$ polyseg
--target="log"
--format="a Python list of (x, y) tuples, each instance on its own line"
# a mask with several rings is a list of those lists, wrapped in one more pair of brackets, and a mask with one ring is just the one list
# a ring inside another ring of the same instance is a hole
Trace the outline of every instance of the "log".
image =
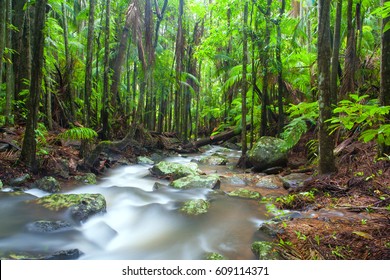
[[(204, 138), (197, 141), (193, 142), (187, 144), (182, 147), (184, 149), (190, 149), (197, 148), (210, 144), (214, 144), (227, 141), (228, 140), (232, 138), (241, 134), (241, 128), (235, 128), (223, 132), (217, 135), (208, 137), (209, 138)], [(247, 126), (247, 131), (251, 127), (249, 123)]]

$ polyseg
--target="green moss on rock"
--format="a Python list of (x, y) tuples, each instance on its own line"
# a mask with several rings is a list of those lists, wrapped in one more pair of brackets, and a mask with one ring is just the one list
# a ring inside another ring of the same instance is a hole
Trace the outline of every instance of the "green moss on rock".
[(213, 175), (192, 175), (181, 178), (171, 182), (170, 186), (179, 189), (183, 189), (202, 188), (215, 189), (219, 189), (220, 185), (220, 180), (218, 175), (217, 175), (211, 174)]
[(185, 202), (183, 206), (180, 209), (180, 211), (188, 215), (198, 215), (202, 214), (207, 213), (208, 210), (210, 206), (210, 204), (208, 201), (201, 199), (196, 199), (198, 200), (193, 200)]
[(272, 242), (262, 241), (257, 241), (253, 243), (252, 242), (251, 249), (252, 251), (255, 255), (258, 260), (276, 260), (280, 259), (280, 257), (276, 249), (276, 247)]
[(261, 194), (255, 191), (252, 191), (244, 188), (240, 188), (238, 189), (228, 193), (228, 195), (232, 197), (236, 197), (252, 199), (260, 199), (262, 198)]
[(171, 162), (163, 161), (162, 161), (150, 168), (150, 172), (154, 175), (160, 177), (170, 177), (174, 179), (174, 180), (177, 179), (191, 175), (196, 175), (200, 174), (200, 170), (198, 169), (198, 165), (195, 163), (191, 163), (183, 164)]
[(95, 174), (93, 173), (85, 173), (87, 174), (76, 176), (75, 175), (75, 179), (80, 182), (87, 184), (91, 184), (92, 185), (97, 183), (97, 178)]
[(205, 259), (208, 260), (226, 260), (226, 258), (222, 255), (218, 253), (212, 252), (208, 253), (206, 253)]

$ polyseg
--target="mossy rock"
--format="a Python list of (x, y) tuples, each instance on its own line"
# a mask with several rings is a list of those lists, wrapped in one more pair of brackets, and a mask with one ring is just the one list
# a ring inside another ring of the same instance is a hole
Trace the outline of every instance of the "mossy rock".
[(47, 196), (33, 200), (36, 204), (41, 205), (46, 208), (52, 211), (58, 211), (70, 209), (71, 215), (74, 220), (80, 222), (86, 221), (90, 216), (100, 213), (104, 213), (106, 210), (106, 201), (104, 197), (100, 194), (54, 194)]
[(183, 164), (171, 162), (163, 161), (162, 161), (150, 168), (150, 172), (154, 175), (160, 177), (169, 177), (175, 180), (184, 177), (191, 175), (197, 175), (201, 173), (202, 172), (198, 169), (198, 165), (195, 163), (189, 163)]
[(251, 249), (252, 251), (255, 255), (258, 260), (279, 260), (280, 258), (278, 251), (276, 250), (276, 246), (272, 242), (262, 241), (257, 241), (253, 243), (252, 242)]
[(192, 215), (194, 216), (207, 213), (208, 210), (210, 206), (210, 203), (207, 201), (202, 199), (198, 199), (196, 200), (186, 201), (182, 207), (181, 206), (180, 211), (188, 215)]
[(154, 161), (151, 159), (147, 157), (142, 156), (138, 156), (137, 159), (137, 163), (140, 164), (146, 164), (150, 165), (154, 164)]
[(212, 252), (208, 253), (206, 253), (205, 258), (207, 260), (226, 260), (226, 258), (222, 255), (218, 253)]
[(174, 181), (170, 183), (170, 186), (174, 188), (181, 189), (203, 188), (212, 189), (219, 189), (220, 185), (220, 180), (218, 175), (211, 174), (213, 175), (192, 175), (181, 178)]
[(200, 162), (198, 163), (212, 165), (214, 166), (221, 165), (226, 165), (228, 162), (227, 158), (221, 155), (217, 154), (212, 154), (214, 155), (204, 157), (198, 161)]
[(92, 185), (97, 183), (97, 178), (95, 174), (93, 173), (85, 173), (87, 174), (76, 176), (75, 175), (75, 179), (80, 182), (86, 184), (90, 184)]
[(239, 188), (239, 189), (229, 192), (228, 195), (232, 197), (237, 197), (251, 199), (260, 199), (262, 198), (261, 194), (255, 191), (253, 191), (243, 188)]
[(46, 176), (34, 182), (33, 187), (37, 188), (44, 191), (51, 193), (58, 193), (61, 189), (60, 182), (59, 184), (58, 180), (53, 177), (49, 176)]
[(28, 174), (24, 174), (21, 176), (10, 180), (9, 183), (12, 186), (19, 186), (24, 185), (27, 181), (31, 179), (31, 175), (27, 173)]
[(78, 249), (70, 249), (68, 250), (63, 250), (55, 252), (51, 254), (40, 253), (18, 252), (8, 252), (4, 254), (1, 254), (0, 259), (3, 260), (75, 260), (79, 258), (83, 253)]
[(248, 158), (250, 162), (253, 166), (255, 170), (260, 171), (273, 167), (284, 166), (287, 164), (287, 154), (288, 150), (286, 148), (285, 141), (281, 139), (273, 137), (265, 136), (259, 139), (258, 141), (248, 153)]

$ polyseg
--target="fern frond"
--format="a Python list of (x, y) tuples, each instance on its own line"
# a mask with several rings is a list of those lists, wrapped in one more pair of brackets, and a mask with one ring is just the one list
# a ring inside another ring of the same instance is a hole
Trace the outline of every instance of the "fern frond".
[(90, 128), (80, 127), (74, 127), (63, 132), (58, 135), (58, 138), (65, 140), (91, 140), (98, 136), (97, 135), (96, 131)]

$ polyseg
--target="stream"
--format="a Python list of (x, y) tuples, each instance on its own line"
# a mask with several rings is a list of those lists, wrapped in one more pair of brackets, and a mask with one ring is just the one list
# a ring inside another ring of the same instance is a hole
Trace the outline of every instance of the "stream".
[[(32, 222), (42, 220), (68, 220), (67, 213), (57, 214), (25, 202), (49, 194), (37, 189), (32, 189), (21, 195), (14, 195), (6, 190), (0, 193), (0, 252), (45, 252), (50, 253), (62, 250), (78, 249), (83, 252), (80, 259), (132, 260), (153, 259), (204, 259), (207, 252), (218, 252), (228, 259), (237, 260), (255, 259), (250, 247), (254, 240), (267, 240), (267, 236), (263, 236), (256, 230), (267, 218), (265, 207), (254, 200), (235, 198), (206, 189), (177, 190), (169, 187), (153, 188), (156, 181), (165, 185), (169, 182), (151, 176), (149, 170), (152, 165), (137, 164), (129, 166), (121, 167), (112, 170), (95, 185), (81, 185), (66, 191), (66, 193), (100, 193), (105, 197), (107, 204), (107, 213), (94, 216), (82, 224), (48, 233), (29, 231), (29, 226)], [(204, 173), (215, 173), (222, 175), (235, 172), (233, 167), (241, 152), (213, 147), (203, 154), (184, 157), (178, 156), (165, 159), (183, 164), (218, 151), (229, 159), (227, 166), (212, 166), (198, 165)], [(195, 216), (187, 216), (179, 211), (180, 205), (185, 201), (194, 199), (208, 199), (212, 205), (206, 214)], [(221, 180), (221, 189), (230, 182), (227, 180)]]

